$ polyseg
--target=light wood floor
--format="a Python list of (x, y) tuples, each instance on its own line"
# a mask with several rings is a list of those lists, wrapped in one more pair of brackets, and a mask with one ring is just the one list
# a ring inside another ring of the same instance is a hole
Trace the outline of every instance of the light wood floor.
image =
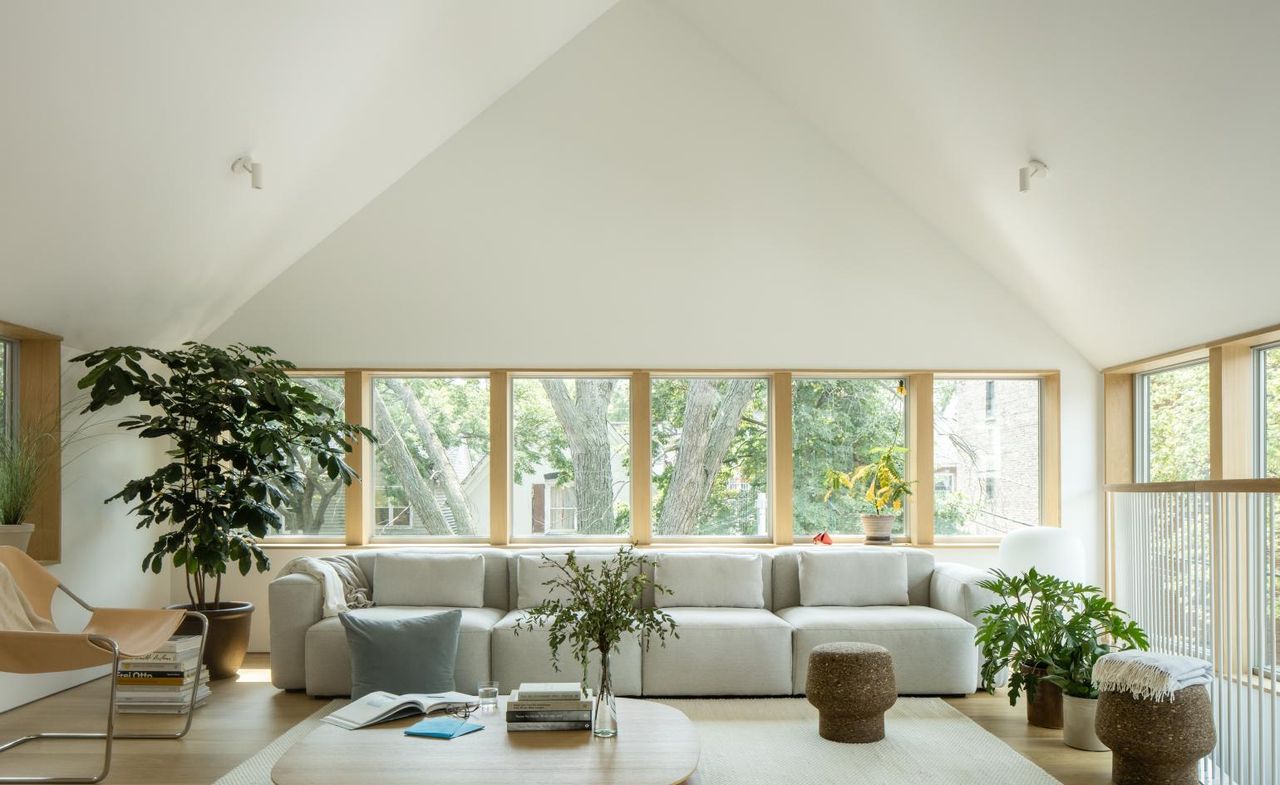
[[(191, 733), (181, 741), (117, 741), (110, 776), (104, 781), (110, 785), (208, 785), (325, 704), (298, 693), (285, 693), (270, 686), (267, 656), (251, 654), (238, 681), (215, 681), (209, 705), (198, 710)], [(1110, 782), (1110, 754), (1075, 751), (1062, 745), (1060, 732), (1028, 727), (1022, 707), (1010, 708), (1004, 696), (979, 695), (947, 701), (1067, 785), (1103, 785)], [(99, 680), (0, 715), (0, 742), (37, 730), (102, 730), (106, 680)], [(0, 755), (0, 777), (26, 774), (82, 776), (96, 772), (101, 760), (101, 743), (88, 741), (43, 741), (30, 743)], [(172, 717), (155, 718), (124, 715), (118, 723), (122, 730), (150, 729), (177, 720)]]

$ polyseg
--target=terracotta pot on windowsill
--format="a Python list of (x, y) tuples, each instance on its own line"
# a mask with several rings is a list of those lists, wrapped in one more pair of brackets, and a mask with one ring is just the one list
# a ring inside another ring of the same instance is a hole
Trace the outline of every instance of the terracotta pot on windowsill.
[(896, 521), (896, 515), (875, 515), (863, 514), (861, 518), (866, 545), (892, 545), (892, 531)]
[(26, 552), (31, 537), (34, 530), (34, 525), (29, 523), (12, 525), (0, 525), (0, 546), (11, 546)]
[(1044, 667), (1033, 667), (1024, 664), (1021, 669), (1022, 674), (1037, 677), (1034, 700), (1028, 699), (1028, 693), (1023, 693), (1026, 704), (1027, 723), (1035, 726), (1052, 729), (1063, 729), (1063, 695), (1059, 687), (1040, 678), (1048, 674)]

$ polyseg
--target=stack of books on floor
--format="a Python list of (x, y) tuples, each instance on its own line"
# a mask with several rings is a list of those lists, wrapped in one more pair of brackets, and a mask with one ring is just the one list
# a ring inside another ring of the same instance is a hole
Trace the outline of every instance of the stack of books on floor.
[(592, 726), (592, 696), (590, 691), (583, 692), (577, 683), (522, 683), (519, 688), (511, 694), (506, 706), (506, 724), (508, 732), (566, 730), (590, 730)]
[(116, 706), (120, 713), (173, 714), (185, 714), (191, 706), (191, 689), (198, 689), (196, 707), (203, 705), (210, 695), (207, 669), (199, 665), (200, 635), (180, 635), (173, 637), (157, 651), (140, 657), (121, 660), (117, 680)]

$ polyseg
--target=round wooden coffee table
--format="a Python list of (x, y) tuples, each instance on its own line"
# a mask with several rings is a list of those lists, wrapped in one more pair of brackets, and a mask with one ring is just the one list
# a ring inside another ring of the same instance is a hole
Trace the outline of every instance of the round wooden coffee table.
[(421, 717), (350, 731), (323, 723), (293, 746), (271, 770), (275, 785), (348, 785), (361, 782), (382, 785), (422, 785), (429, 782), (463, 785), (676, 785), (691, 777), (699, 761), (700, 747), (696, 728), (680, 710), (644, 700), (618, 699), (619, 735), (611, 739), (595, 739), (589, 731), (523, 732), (509, 734), (505, 728), (505, 696), (496, 713), (474, 715), (473, 721), (485, 726), (484, 730), (450, 740), (408, 737), (402, 732)]

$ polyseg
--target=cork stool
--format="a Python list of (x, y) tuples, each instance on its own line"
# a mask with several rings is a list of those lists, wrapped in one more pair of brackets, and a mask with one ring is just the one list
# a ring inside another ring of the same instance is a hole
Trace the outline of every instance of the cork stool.
[(819, 734), (822, 738), (842, 743), (864, 743), (882, 740), (885, 736), (884, 713), (897, 701), (896, 685), (891, 656), (885, 648), (873, 644), (841, 642), (818, 645), (810, 652), (806, 685), (807, 700), (819, 710)]
[(1100, 740), (1113, 751), (1112, 776), (1116, 785), (1197, 785), (1200, 781), (1197, 775), (1197, 763), (1214, 749), (1216, 739), (1209, 693), (1202, 684), (1175, 691), (1171, 700), (1159, 701), (1139, 698), (1125, 691), (1102, 691), (1099, 696), (1096, 717), (1096, 731)]

